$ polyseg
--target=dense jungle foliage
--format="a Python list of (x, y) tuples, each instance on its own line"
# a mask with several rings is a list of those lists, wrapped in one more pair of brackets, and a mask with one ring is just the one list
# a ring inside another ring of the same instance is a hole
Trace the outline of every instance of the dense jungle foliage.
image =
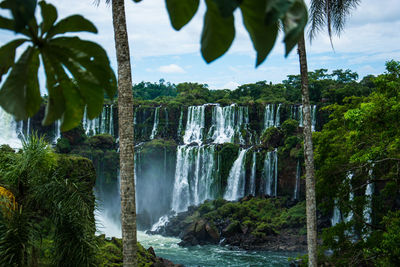
[(335, 202), (340, 211), (340, 222), (333, 227), (324, 230), (322, 237), (324, 245), (321, 250), (331, 249), (334, 255), (328, 259), (336, 266), (400, 266), (400, 252), (399, 248), (400, 238), (400, 127), (400, 62), (391, 61), (386, 64), (387, 72), (371, 80), (375, 85), (375, 89), (367, 96), (354, 96), (343, 99), (342, 103), (331, 105), (325, 108), (330, 112), (330, 121), (324, 126), (322, 131), (314, 133), (317, 174), (317, 192), (320, 211), (332, 211)]
[[(107, 239), (103, 236), (95, 236), (96, 229), (94, 216), (95, 202), (93, 191), (96, 175), (91, 160), (83, 157), (55, 153), (49, 144), (35, 134), (23, 144), (22, 150), (16, 152), (7, 145), (0, 146), (0, 266), (122, 266), (122, 244), (121, 239)], [(151, 266), (163, 260), (157, 257), (152, 250), (146, 250), (138, 242), (138, 266)], [(94, 137), (88, 145), (96, 141)]]
[[(240, 104), (261, 103), (301, 103), (301, 79), (300, 75), (290, 75), (282, 83), (272, 84), (272, 82), (262, 81), (254, 83), (241, 85), (234, 90), (225, 89), (215, 90), (210, 90), (207, 84), (203, 84), (187, 82), (175, 85), (161, 79), (159, 83), (141, 82), (133, 86), (133, 93), (137, 104), (152, 104), (157, 105), (161, 104), (178, 105), (198, 105), (206, 103), (216, 103), (227, 104), (236, 103)], [(358, 82), (358, 74), (349, 70), (335, 70), (328, 74), (328, 69), (319, 69), (309, 73), (310, 89), (310, 100), (314, 103), (320, 102), (327, 103), (337, 103), (341, 104), (343, 99), (348, 96), (366, 96), (370, 94), (375, 86), (372, 75), (366, 76)]]

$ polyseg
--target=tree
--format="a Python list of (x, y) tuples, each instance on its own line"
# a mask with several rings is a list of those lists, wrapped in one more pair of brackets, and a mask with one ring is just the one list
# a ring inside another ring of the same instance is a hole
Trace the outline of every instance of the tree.
[[(24, 37), (12, 41), (0, 47), (0, 82), (3, 76), (7, 76), (0, 89), (0, 104), (3, 109), (15, 116), (17, 120), (25, 119), (34, 115), (39, 109), (42, 102), (38, 77), (39, 63), (43, 63), (46, 80), (46, 88), (48, 92), (48, 98), (43, 124), (47, 125), (53, 123), (56, 119), (61, 119), (61, 127), (63, 131), (71, 129), (79, 124), (86, 106), (88, 118), (94, 118), (102, 111), (104, 92), (113, 98), (116, 87), (116, 81), (114, 73), (111, 67), (106, 53), (103, 48), (95, 43), (75, 37), (62, 37), (66, 33), (83, 31), (97, 33), (96, 27), (89, 21), (79, 15), (72, 15), (57, 22), (57, 12), (54, 6), (41, 1), (40, 5), (42, 21), (39, 25), (33, 15), (25, 26), (16, 26), (21, 21), (15, 19), (11, 19), (0, 16), (0, 29), (13, 30)], [(25, 43), (29, 44), (17, 61), (15, 61), (16, 49)], [(5, 1), (1, 3), (1, 7), (8, 7), (12, 1)], [(25, 1), (29, 3), (33, 1)]]
[[(270, 52), (276, 40), (279, 23), (283, 23), (285, 35), (286, 55), (292, 50), (304, 28), (307, 20), (307, 12), (303, 0), (277, 0), (273, 1), (261, 0), (236, 0), (228, 2), (223, 0), (214, 1), (206, 0), (207, 9), (205, 17), (201, 43), (202, 55), (207, 62), (211, 62), (225, 53), (229, 48), (234, 38), (235, 33), (233, 13), (236, 8), (240, 8), (246, 29), (248, 30), (257, 54), (256, 66), (261, 64)], [(131, 71), (124, 5), (124, 0), (112, 0), (113, 21), (118, 67), (118, 94), (120, 157), (121, 191), (121, 208), (124, 262), (124, 266), (136, 266), (136, 225), (133, 151), (133, 100), (131, 88)], [(60, 74), (48, 80), (49, 102), (44, 123), (49, 123), (58, 118), (62, 118), (62, 129), (67, 130), (77, 125), (82, 117), (84, 107), (87, 103), (89, 119), (94, 117), (101, 111), (92, 107), (89, 113), (89, 103), (81, 100), (91, 95), (80, 95), (75, 92), (80, 88), (64, 75), (63, 68), (58, 67), (53, 70), (52, 61), (45, 65), (47, 77), (52, 70)], [(188, 23), (196, 12), (199, 4), (199, 0), (180, 1), (176, 0), (166, 0), (168, 10), (173, 27), (178, 30)], [(37, 111), (37, 104), (33, 108), (25, 109), (11, 108), (25, 103), (24, 92), (13, 90), (8, 91), (15, 94), (13, 101), (9, 101), (10, 105), (8, 111), (23, 118), (31, 116)], [(51, 89), (61, 85), (74, 90), (68, 90), (68, 101), (61, 101)], [(25, 79), (25, 84), (31, 86), (33, 80), (36, 98), (38, 95), (37, 72)], [(33, 11), (28, 14), (22, 14), (24, 20), (34, 20)], [(18, 31), (17, 23), (8, 23), (6, 29), (14, 29)], [(30, 4), (36, 4), (36, 0), (30, 0), (22, 4), (26, 7)], [(32, 35), (33, 42), (40, 49), (43, 42), (35, 43), (36, 39)], [(92, 61), (93, 55), (85, 58), (87, 63)], [(54, 14), (50, 13), (43, 17), (52, 19)], [(29, 28), (30, 23), (22, 23), (22, 27)], [(110, 76), (95, 76), (97, 82), (102, 78)], [(107, 62), (101, 61), (101, 67), (108, 66)], [(19, 11), (14, 4), (10, 10)], [(21, 14), (15, 12), (13, 14), (16, 19)], [(78, 76), (73, 78), (83, 79), (85, 75)], [(78, 74), (81, 69), (77, 68), (73, 70)], [(14, 2), (10, 0), (5, 0), (10, 5)], [(62, 64), (70, 63), (74, 68), (75, 65), (67, 61)], [(74, 106), (74, 101), (81, 105)], [(4, 53), (6, 59), (11, 58)], [(76, 49), (81, 49), (81, 43)], [(65, 60), (70, 56), (64, 55)], [(82, 87), (87, 83), (81, 82)], [(133, 0), (137, 3), (141, 0)], [(87, 54), (91, 51), (83, 51)], [(39, 39), (43, 41), (41, 35)]]
[(137, 237), (136, 214), (135, 184), (134, 169), (134, 139), (133, 116), (133, 105), (132, 82), (130, 55), (124, 4), (124, 0), (112, 0), (112, 12), (115, 44), (118, 68), (118, 114), (120, 158), (120, 185), (121, 207), (122, 241), (123, 239), (123, 265), (126, 267), (137, 266)]
[[(78, 165), (76, 158), (57, 155), (45, 141), (34, 134), (23, 144), (22, 150), (16, 153), (6, 145), (0, 147), (0, 266), (96, 266), (95, 222), (94, 217), (94, 197), (92, 190), (94, 183), (94, 170), (90, 161), (82, 158)], [(51, 257), (43, 252), (47, 249), (55, 250)]]
[[(314, 161), (311, 126), (311, 114), (308, 84), (308, 72), (306, 50), (304, 36), (301, 36), (298, 42), (298, 50), (300, 67), (301, 79), (302, 97), (304, 125), (303, 131), (304, 137), (304, 146), (306, 186), (307, 237), (309, 266), (317, 266), (317, 236), (316, 213), (315, 180)], [(343, 1), (339, 0), (335, 1), (327, 0), (312, 0), (310, 10), (311, 25), (310, 38), (314, 37), (317, 31), (321, 30), (325, 26), (327, 26), (329, 36), (332, 37), (332, 28), (337, 35), (343, 30), (347, 16), (349, 15), (351, 9), (357, 6), (360, 0), (355, 0)]]
[[(335, 266), (398, 266), (400, 262), (400, 252), (398, 248), (400, 220), (399, 206), (400, 190), (399, 176), (400, 148), (399, 104), (400, 98), (400, 62), (390, 61), (386, 63), (387, 72), (373, 79), (376, 86), (372, 93), (367, 96), (358, 97), (354, 96), (345, 98), (342, 104), (334, 104), (325, 108), (330, 112), (330, 120), (324, 127), (322, 131), (315, 134), (315, 156), (317, 168), (317, 198), (322, 200), (319, 205), (321, 211), (329, 216), (335, 206), (341, 215), (338, 223), (334, 226), (324, 230), (322, 236), (324, 249), (331, 249), (333, 254), (328, 260)], [(348, 178), (350, 172), (353, 178)]]

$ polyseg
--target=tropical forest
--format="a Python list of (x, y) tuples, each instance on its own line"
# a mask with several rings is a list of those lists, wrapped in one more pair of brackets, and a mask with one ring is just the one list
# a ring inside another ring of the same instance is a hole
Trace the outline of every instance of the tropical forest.
[(400, 56), (398, 48), (400, 2), (385, 0), (379, 3), (369, 0), (157, 0), (58, 1), (54, 0), (0, 0), (0, 266), (130, 267), (293, 266), (400, 266)]

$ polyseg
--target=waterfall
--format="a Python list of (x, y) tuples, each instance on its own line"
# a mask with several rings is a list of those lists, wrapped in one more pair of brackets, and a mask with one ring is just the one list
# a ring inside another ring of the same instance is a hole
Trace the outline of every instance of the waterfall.
[(275, 116), (275, 121), (274, 125), (275, 127), (279, 127), (280, 125), (280, 112), (281, 104), (278, 104), (278, 105)]
[(190, 106), (188, 109), (188, 114), (186, 127), (185, 132), (185, 136), (184, 134), (183, 140), (185, 144), (189, 144), (195, 142), (198, 144), (202, 143), (204, 129), (205, 117), (205, 105), (201, 105), (203, 106)]
[[(349, 183), (349, 189), (350, 193), (349, 194), (349, 201), (351, 204), (351, 206), (354, 199), (354, 194), (352, 190), (352, 184), (351, 184), (353, 176), (353, 173), (349, 172), (347, 175), (347, 179)], [(351, 221), (353, 218), (353, 213), (351, 209), (345, 219), (346, 223), (347, 222)]]
[(249, 122), (248, 111), (248, 107), (238, 106), (235, 104), (228, 106), (222, 107), (218, 104), (212, 106), (212, 124), (208, 133), (208, 138), (212, 140), (212, 142), (217, 144), (221, 144), (229, 142), (234, 143), (237, 136), (239, 143), (245, 144), (245, 141), (241, 131), (243, 129), (247, 129)]
[(334, 202), (334, 208), (331, 220), (331, 226), (334, 226), (339, 223), (341, 219), (341, 215), (340, 211), (338, 207), (337, 199), (335, 199)]
[(299, 112), (299, 127), (303, 127), (303, 105), (300, 105), (298, 110)]
[(212, 121), (212, 126), (210, 129), (209, 135), (214, 143), (220, 144), (230, 142), (234, 142), (235, 126), (235, 105), (234, 104), (224, 107), (218, 106), (220, 105), (213, 106)]
[(107, 106), (103, 106), (103, 109), (100, 115), (92, 120), (90, 120), (87, 116), (87, 109), (85, 106), (84, 116), (82, 121), (82, 125), (85, 131), (86, 135), (91, 136), (99, 134), (105, 134), (107, 133), (113, 136), (114, 136), (114, 130), (113, 109), (113, 105), (109, 105)]
[(4, 111), (1, 107), (0, 110), (0, 144), (7, 144), (12, 147), (15, 148), (20, 148), (22, 145), (20, 139), (18, 138), (17, 131), (17, 122), (14, 120), (13, 116)]
[(249, 194), (255, 196), (256, 192), (256, 153), (257, 152), (253, 151), (252, 160), (252, 165), (251, 172), (250, 183)]
[(275, 126), (274, 119), (274, 109), (275, 105), (273, 104), (267, 104), (265, 108), (264, 119), (264, 129)]
[(108, 132), (106, 130), (107, 114), (107, 108), (105, 107), (103, 107), (103, 109), (101, 113), (100, 129), (100, 133), (104, 133)]
[(194, 146), (182, 145), (177, 147), (177, 155), (175, 177), (172, 202), (172, 209), (176, 212), (180, 212), (185, 210), (192, 205), (197, 205), (208, 199), (213, 198), (213, 194), (211, 186), (213, 180), (215, 164), (214, 153), (214, 146)]
[(27, 122), (26, 137), (29, 137), (31, 128), (31, 119), (29, 118), (28, 117)]
[(157, 133), (157, 130), (159, 122), (159, 111), (160, 107), (156, 107), (154, 114), (154, 120), (153, 127), (150, 137), (151, 140), (154, 139)]
[(300, 189), (300, 185), (301, 169), (300, 162), (301, 161), (297, 160), (296, 177), (294, 192), (294, 199), (298, 200), (299, 199)]
[(113, 105), (110, 105), (109, 123), (109, 129), (108, 133), (112, 136), (114, 136), (114, 125), (113, 110)]
[(54, 123), (54, 130), (53, 143), (56, 144), (58, 139), (61, 138), (60, 124), (60, 120), (56, 120)]
[(90, 120), (87, 116), (87, 107), (85, 107), (83, 122), (82, 122), (86, 135), (91, 136), (95, 135), (99, 133), (99, 126), (100, 122), (99, 118), (95, 118), (92, 120)]
[[(303, 127), (304, 126), (303, 117), (303, 105), (299, 105), (301, 106), (292, 106), (291, 109), (291, 118), (299, 121), (299, 127)], [(310, 105), (311, 119), (311, 128), (313, 132), (315, 131), (316, 123), (316, 119), (317, 107), (316, 105), (312, 105), (311, 107)]]
[(277, 149), (273, 150), (275, 151), (271, 151), (267, 152), (264, 162), (263, 177), (264, 175), (265, 185), (265, 191), (264, 193), (270, 196), (277, 196), (278, 178), (278, 168), (277, 170), (278, 162)]
[[(364, 207), (363, 213), (364, 221), (368, 223), (371, 223), (372, 207), (372, 197), (374, 190), (374, 184), (370, 182), (368, 182), (365, 192), (366, 203)], [(372, 174), (373, 170), (371, 168), (369, 171), (369, 178), (372, 178)]]
[[(248, 128), (249, 122), (249, 116), (248, 107), (246, 106), (242, 106), (238, 107), (238, 120), (236, 124), (235, 131), (238, 135), (240, 144), (245, 145), (246, 142), (244, 138), (241, 129), (242, 131), (242, 127), (246, 132), (251, 134)], [(251, 140), (251, 139), (252, 138), (248, 139)]]
[(316, 121), (316, 117), (317, 107), (318, 106), (314, 105), (311, 108), (311, 128), (313, 133), (315, 131)]
[(368, 183), (366, 187), (365, 195), (366, 199), (366, 205), (365, 205), (363, 213), (365, 222), (370, 223), (371, 223), (371, 219), (372, 207), (371, 205), (373, 192), (374, 190), (374, 186), (372, 183)]
[(179, 122), (178, 130), (177, 135), (179, 139), (181, 137), (183, 125), (182, 126), (183, 120), (183, 110), (181, 109), (179, 121)]
[(238, 157), (233, 164), (233, 165), (229, 173), (226, 191), (224, 195), (224, 199), (232, 201), (237, 200), (242, 197), (244, 196), (245, 190), (245, 161), (244, 161), (247, 150), (248, 149), (242, 149), (239, 151), (239, 155)]

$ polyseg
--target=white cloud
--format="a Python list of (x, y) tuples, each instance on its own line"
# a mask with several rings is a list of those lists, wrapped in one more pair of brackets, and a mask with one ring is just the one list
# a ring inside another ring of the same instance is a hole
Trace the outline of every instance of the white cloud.
[(224, 87), (221, 88), (225, 89), (229, 89), (233, 90), (237, 88), (239, 85), (240, 87), (240, 84), (236, 82), (232, 81), (229, 82), (222, 86)]
[(170, 73), (168, 74), (175, 73), (185, 73), (185, 70), (181, 67), (179, 65), (173, 64), (169, 64), (171, 65), (160, 66), (158, 69), (159, 72), (166, 73)]

